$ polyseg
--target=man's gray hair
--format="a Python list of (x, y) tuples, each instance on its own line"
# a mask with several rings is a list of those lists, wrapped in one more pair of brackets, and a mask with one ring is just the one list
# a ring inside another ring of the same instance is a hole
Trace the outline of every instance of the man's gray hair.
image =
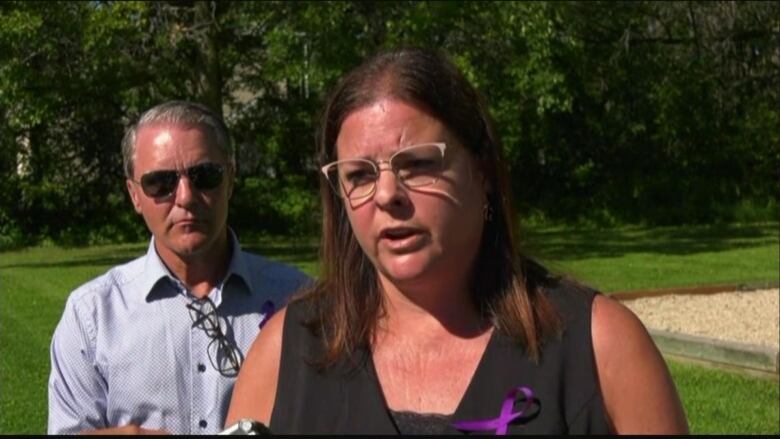
[(158, 105), (144, 112), (139, 118), (137, 122), (130, 126), (125, 133), (121, 144), (122, 148), (124, 171), (127, 178), (133, 179), (135, 151), (137, 133), (143, 125), (164, 124), (195, 126), (204, 130), (210, 137), (216, 141), (216, 145), (228, 160), (228, 165), (235, 169), (235, 157), (227, 127), (220, 117), (209, 108), (202, 104), (185, 101), (170, 101)]

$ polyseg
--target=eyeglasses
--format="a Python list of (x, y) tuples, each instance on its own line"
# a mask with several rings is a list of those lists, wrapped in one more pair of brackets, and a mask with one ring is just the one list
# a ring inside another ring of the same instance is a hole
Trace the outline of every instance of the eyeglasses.
[(321, 170), (336, 193), (351, 200), (361, 199), (373, 195), (380, 172), (384, 170), (379, 165), (386, 163), (402, 184), (410, 188), (422, 187), (433, 184), (440, 178), (444, 163), (445, 143), (427, 143), (410, 146), (399, 150), (386, 160), (375, 161), (367, 159), (349, 159), (336, 161), (323, 166)]
[(222, 165), (208, 162), (190, 167), (182, 171), (176, 170), (160, 170), (148, 172), (141, 177), (140, 182), (136, 182), (142, 187), (143, 191), (148, 197), (155, 198), (164, 198), (173, 194), (177, 188), (180, 177), (185, 174), (192, 183), (193, 187), (199, 191), (212, 190), (220, 186), (223, 180), (224, 168)]
[(236, 377), (243, 361), (243, 354), (234, 341), (228, 338), (222, 328), (222, 325), (214, 304), (207, 296), (202, 299), (197, 299), (186, 305), (193, 323), (192, 327), (198, 327), (202, 328), (208, 337), (212, 339), (207, 348), (207, 353), (210, 361), (215, 370), (224, 376), (229, 377)]

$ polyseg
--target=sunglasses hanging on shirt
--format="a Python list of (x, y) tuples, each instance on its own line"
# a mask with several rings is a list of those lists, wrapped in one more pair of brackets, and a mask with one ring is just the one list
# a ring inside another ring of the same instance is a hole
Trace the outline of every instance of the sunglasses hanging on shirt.
[(243, 354), (234, 341), (226, 336), (226, 331), (223, 330), (223, 326), (214, 304), (207, 296), (202, 299), (197, 299), (191, 302), (186, 305), (190, 313), (190, 317), (193, 322), (192, 326), (201, 328), (211, 340), (207, 348), (207, 353), (212, 366), (222, 375), (228, 377), (236, 377), (243, 361)]

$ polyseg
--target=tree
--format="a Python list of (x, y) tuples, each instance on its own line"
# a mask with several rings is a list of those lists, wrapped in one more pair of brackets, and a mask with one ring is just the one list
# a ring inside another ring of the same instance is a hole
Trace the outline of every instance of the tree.
[(445, 51), (484, 95), (496, 120), (521, 213), (560, 219), (660, 223), (739, 219), (739, 205), (753, 205), (759, 217), (777, 216), (780, 145), (778, 107), (780, 2), (223, 2), (205, 1), (107, 2), (2, 2), (0, 10), (0, 246), (46, 239), (74, 243), (140, 239), (145, 227), (129, 208), (123, 186), (119, 145), (124, 127), (144, 110), (167, 99), (187, 99), (205, 103), (222, 113), (232, 131), (240, 165), (231, 212), (231, 225), (240, 232), (315, 234), (318, 220), (314, 134), (316, 122), (329, 90), (343, 73), (379, 50), (402, 46), (422, 46)]

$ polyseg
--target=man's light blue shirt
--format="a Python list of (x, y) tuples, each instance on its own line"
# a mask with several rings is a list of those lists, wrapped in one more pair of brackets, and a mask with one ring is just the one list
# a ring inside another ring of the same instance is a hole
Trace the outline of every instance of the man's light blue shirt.
[[(152, 240), (145, 255), (118, 267), (76, 289), (68, 298), (62, 318), (54, 333), (51, 346), (51, 372), (48, 385), (49, 401), (48, 434), (78, 433), (83, 430), (135, 424), (147, 429), (161, 429), (176, 434), (213, 434), (222, 430), (235, 378), (224, 376), (214, 369), (206, 349), (212, 340), (201, 327), (195, 326), (186, 305), (196, 299), (159, 259)], [(284, 305), (289, 294), (308, 282), (308, 278), (295, 269), (243, 251), (231, 231), (233, 253), (226, 278), (207, 295), (215, 304), (221, 322), (244, 356), (270, 314), (268, 300), (277, 309)]]

